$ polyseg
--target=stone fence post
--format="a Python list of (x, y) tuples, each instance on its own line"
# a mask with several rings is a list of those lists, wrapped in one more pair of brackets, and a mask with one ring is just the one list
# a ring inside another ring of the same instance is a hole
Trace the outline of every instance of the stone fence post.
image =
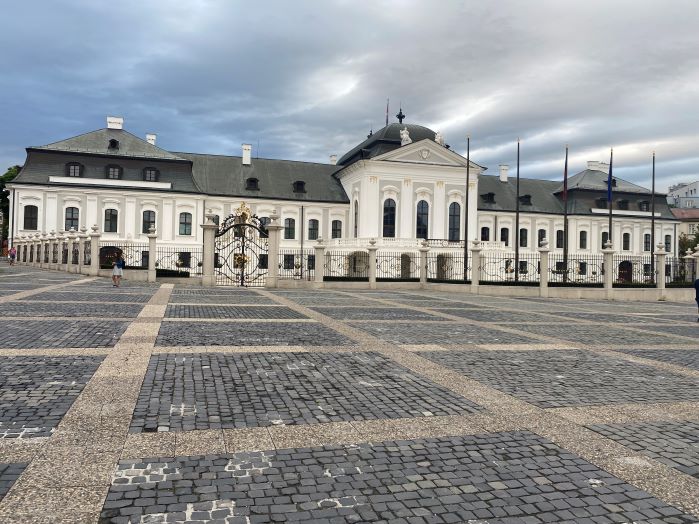
[(321, 283), (324, 281), (325, 265), (325, 247), (322, 238), (318, 238), (317, 244), (314, 247), (315, 264), (314, 269), (314, 281), (317, 283)]
[(100, 246), (99, 246), (101, 235), (98, 230), (98, 226), (96, 224), (91, 227), (90, 239), (91, 255), (89, 274), (91, 276), (96, 276), (99, 274), (100, 264), (99, 256), (100, 250)]
[(479, 283), (481, 276), (481, 252), (483, 248), (481, 245), (480, 241), (476, 239), (472, 241), (471, 254), (472, 252), (471, 288), (471, 292), (475, 294), (479, 294)]
[(47, 237), (48, 245), (48, 258), (47, 269), (53, 269), (55, 268), (53, 260), (54, 244), (55, 246), (56, 238), (55, 231), (51, 230)]
[(47, 247), (46, 242), (46, 233), (42, 233), (39, 240), (40, 251), (39, 266), (37, 267), (44, 268), (45, 266), (44, 259)]
[(36, 249), (37, 251), (38, 239), (39, 233), (36, 233), (30, 236), (31, 263), (33, 267), (37, 266)]
[[(215, 273), (215, 235), (218, 227), (214, 221), (215, 215), (210, 211), (205, 215), (206, 219), (205, 223), (201, 225), (203, 232), (202, 275), (202, 286), (207, 287), (214, 287), (216, 282)], [(150, 254), (149, 256), (149, 279), (150, 277)], [(155, 257), (153, 257), (153, 264), (155, 264)], [(149, 246), (151, 241), (149, 234)], [(155, 246), (155, 239), (152, 244)], [(155, 265), (153, 269), (155, 272)]]
[(663, 243), (659, 242), (656, 247), (656, 250), (654, 254), (656, 258), (655, 265), (655, 275), (654, 275), (656, 287), (659, 291), (659, 300), (665, 300), (665, 294), (666, 283), (665, 274), (665, 261), (667, 253), (665, 252)]
[(66, 269), (63, 260), (63, 244), (66, 240), (65, 236), (66, 232), (62, 230), (57, 233), (57, 243), (58, 247), (57, 256), (57, 261), (56, 265), (54, 269), (59, 271), (63, 271)]
[(14, 238), (14, 241), (13, 245), (16, 249), (17, 254), (16, 255), (16, 261), (17, 265), (22, 263), (23, 244), (23, 240), (22, 235), (18, 235), (18, 236)]
[[(156, 231), (155, 226), (151, 226), (147, 235), (149, 248), (147, 282), (154, 282), (156, 281), (157, 241), (157, 235)], [(203, 267), (203, 260), (202, 262), (202, 269)], [(205, 254), (202, 255), (206, 258)]]
[(274, 288), (278, 287), (279, 263), (280, 235), (283, 228), (279, 222), (280, 217), (275, 209), (273, 213), (270, 217), (270, 222), (266, 227), (268, 234), (268, 272), (265, 284), (265, 287)]
[(609, 300), (613, 298), (613, 288), (614, 268), (613, 266), (614, 262), (613, 257), (615, 252), (611, 242), (607, 241), (602, 251), (604, 259), (604, 280), (605, 298)]
[(550, 249), (548, 241), (545, 238), (540, 241), (540, 245), (538, 249), (540, 256), (540, 276), (539, 274), (540, 282), (540, 297), (548, 298), (549, 294), (548, 290), (549, 268), (549, 255)]
[[(368, 252), (369, 254), (369, 265), (368, 269), (369, 287), (371, 289), (376, 289), (377, 265), (377, 257), (376, 255), (378, 247), (376, 245), (376, 239), (373, 238), (369, 240)], [(421, 273), (421, 284), (422, 282), (422, 271)]]
[(76, 234), (75, 229), (71, 227), (67, 235), (67, 257), (65, 267), (65, 272), (74, 272), (76, 268), (73, 263), (73, 251), (74, 245), (76, 241)]
[(85, 248), (87, 241), (88, 237), (87, 233), (87, 229), (84, 225), (80, 230), (78, 237), (78, 255), (77, 274), (83, 274), (84, 258)]
[(423, 240), (419, 249), (420, 263), (420, 287), (422, 288), (426, 287), (428, 270), (428, 255), (430, 248), (427, 240)]

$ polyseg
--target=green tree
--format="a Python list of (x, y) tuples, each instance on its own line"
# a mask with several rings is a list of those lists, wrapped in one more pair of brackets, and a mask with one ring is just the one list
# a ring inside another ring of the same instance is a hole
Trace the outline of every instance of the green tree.
[(15, 165), (8, 168), (4, 175), (0, 176), (0, 211), (2, 211), (3, 219), (2, 229), (0, 232), (0, 240), (8, 239), (9, 217), (9, 201), (8, 194), (4, 191), (6, 184), (12, 181), (20, 172), (21, 166)]
[(689, 253), (693, 251), (699, 243), (699, 230), (693, 235), (689, 235), (682, 233), (679, 237), (678, 241), (679, 247), (679, 256), (682, 257)]

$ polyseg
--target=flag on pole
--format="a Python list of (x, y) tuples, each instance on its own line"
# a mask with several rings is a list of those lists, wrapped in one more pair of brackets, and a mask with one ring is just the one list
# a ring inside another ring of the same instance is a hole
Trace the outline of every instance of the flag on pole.
[(566, 145), (565, 152), (564, 174), (563, 189), (563, 199), (566, 204), (566, 210), (567, 212), (568, 186), (568, 145)]
[(385, 117), (386, 126), (388, 126), (389, 122), (389, 100), (391, 100), (387, 98), (386, 112)]
[(608, 176), (607, 185), (607, 200), (611, 207), (612, 198), (613, 176), (613, 149), (610, 149), (610, 160)]

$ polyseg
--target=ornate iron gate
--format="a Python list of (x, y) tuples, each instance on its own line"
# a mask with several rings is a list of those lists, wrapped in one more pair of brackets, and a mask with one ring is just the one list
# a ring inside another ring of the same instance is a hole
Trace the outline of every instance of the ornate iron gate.
[(215, 248), (214, 265), (217, 285), (230, 285), (248, 287), (264, 287), (268, 268), (268, 234), (259, 218), (243, 203), (221, 223), (215, 238)]

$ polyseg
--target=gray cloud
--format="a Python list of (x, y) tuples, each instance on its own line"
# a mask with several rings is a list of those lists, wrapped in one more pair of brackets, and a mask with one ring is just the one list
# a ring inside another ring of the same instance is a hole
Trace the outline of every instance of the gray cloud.
[(583, 168), (587, 159), (606, 160), (613, 145), (617, 174), (640, 184), (649, 184), (651, 150), (658, 150), (658, 187), (696, 177), (699, 87), (699, 37), (695, 29), (699, 9), (693, 1), (641, 2), (631, 0), (563, 2), (553, 0), (484, 2), (372, 1), (274, 1), (250, 3), (220, 1), (124, 0), (116, 4), (81, 0), (46, 2), (30, 0), (5, 7), (7, 24), (0, 36), (2, 75), (0, 89), (4, 125), (0, 129), (0, 161), (7, 165), (24, 161), (24, 147), (52, 142), (103, 126), (106, 114), (124, 115), (127, 129), (139, 135), (157, 131), (160, 145), (171, 150), (238, 154), (241, 142), (260, 143), (261, 156), (325, 161), (331, 153), (342, 154), (362, 140), (370, 129), (383, 127), (386, 96), (391, 98), (391, 122), (400, 102), (408, 120), (441, 130), (454, 150), (465, 153), (465, 135), (471, 134), (473, 160), (494, 170), (500, 162), (514, 166), (517, 136), (522, 139), (522, 176), (558, 179), (562, 174), (564, 144), (571, 147), (571, 173)]

